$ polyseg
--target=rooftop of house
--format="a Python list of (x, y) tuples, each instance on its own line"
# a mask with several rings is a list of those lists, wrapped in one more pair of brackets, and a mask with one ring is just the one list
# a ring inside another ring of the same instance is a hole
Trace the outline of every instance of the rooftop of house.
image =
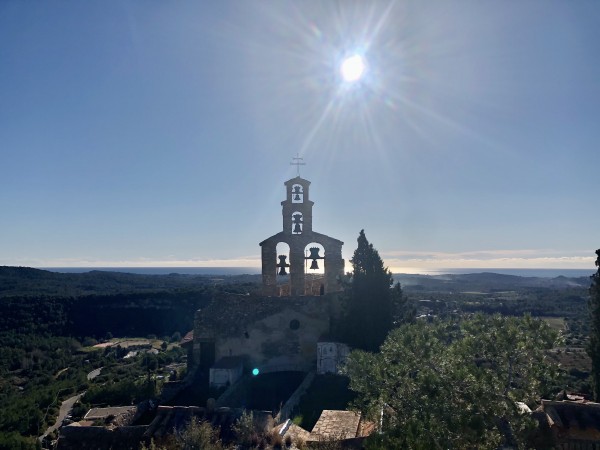
[(193, 343), (193, 339), (194, 335), (193, 330), (185, 334), (185, 336), (180, 340), (179, 344), (182, 346), (184, 346)]
[(91, 408), (85, 415), (84, 418), (85, 421), (104, 420), (111, 418), (121, 418), (125, 416), (129, 416), (133, 417), (137, 409), (137, 406), (121, 406), (119, 407)]
[(333, 439), (338, 440), (349, 439), (357, 437), (359, 430), (360, 418), (360, 414), (352, 411), (334, 410), (323, 410), (317, 422), (311, 431), (309, 440), (317, 441), (323, 439)]
[(301, 440), (302, 441), (306, 441), (310, 438), (310, 433), (303, 428), (295, 424), (290, 420), (288, 420), (282, 423), (275, 427), (274, 431), (279, 434), (283, 437), (289, 436), (295, 441)]
[(600, 441), (600, 403), (591, 402), (581, 398), (574, 400), (542, 400), (542, 404), (535, 413), (544, 413), (548, 425), (551, 429), (555, 429), (559, 432), (561, 439), (574, 440)]

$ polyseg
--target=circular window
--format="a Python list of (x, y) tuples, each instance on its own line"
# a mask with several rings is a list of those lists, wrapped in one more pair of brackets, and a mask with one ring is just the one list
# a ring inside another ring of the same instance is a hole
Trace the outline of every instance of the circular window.
[(289, 325), (290, 329), (295, 330), (299, 329), (300, 325), (300, 323), (298, 320), (294, 319), (292, 320), (291, 320)]

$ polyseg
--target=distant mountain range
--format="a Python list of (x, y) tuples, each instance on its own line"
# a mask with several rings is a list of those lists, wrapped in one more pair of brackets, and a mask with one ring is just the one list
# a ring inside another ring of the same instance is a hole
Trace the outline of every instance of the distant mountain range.
[(260, 279), (260, 275), (238, 275), (232, 276), (222, 275), (184, 275), (175, 273), (166, 275), (149, 275), (95, 270), (82, 273), (61, 273), (26, 267), (0, 266), (0, 297), (21, 296), (61, 296), (65, 297), (89, 295), (101, 295), (134, 292), (153, 292), (180, 289), (193, 289), (204, 287), (208, 284), (241, 283), (257, 283)]
[[(261, 275), (193, 275), (172, 273), (167, 275), (153, 275), (94, 270), (82, 273), (62, 273), (25, 267), (0, 266), (0, 297), (41, 295), (42, 296), (67, 296), (100, 295), (134, 292), (153, 292), (180, 289), (195, 289), (214, 284), (245, 284), (258, 286), (261, 281)], [(485, 272), (484, 273), (429, 275), (394, 274), (394, 280), (399, 281), (407, 292), (419, 290), (448, 292), (455, 291), (477, 291), (488, 292), (528, 288), (569, 289), (567, 288), (588, 288), (590, 284), (590, 277), (526, 277)]]
[(463, 274), (427, 275), (395, 274), (394, 280), (400, 282), (405, 290), (450, 291), (467, 291), (472, 290), (488, 292), (502, 290), (509, 290), (523, 288), (547, 288), (552, 289), (585, 288), (590, 287), (590, 280), (589, 276), (577, 277), (570, 277), (560, 276), (552, 278), (544, 277), (526, 277), (488, 272), (481, 273)]

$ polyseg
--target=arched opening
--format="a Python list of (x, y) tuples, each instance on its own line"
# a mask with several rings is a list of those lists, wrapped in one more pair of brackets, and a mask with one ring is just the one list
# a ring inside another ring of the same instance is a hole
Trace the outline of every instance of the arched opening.
[(303, 186), (299, 184), (294, 184), (292, 187), (292, 203), (303, 203), (304, 199), (304, 197)]
[(276, 246), (277, 263), (276, 268), (276, 277), (279, 296), (286, 296), (290, 295), (290, 246), (284, 242), (279, 242)]
[(325, 266), (324, 262), (325, 256), (325, 250), (322, 244), (315, 242), (311, 242), (304, 248), (305, 258), (305, 265), (304, 269), (305, 277), (305, 295), (321, 295), (324, 293), (325, 279)]
[(293, 213), (292, 214), (292, 228), (291, 233), (297, 235), (302, 234), (303, 226), (303, 215), (301, 212), (297, 211)]

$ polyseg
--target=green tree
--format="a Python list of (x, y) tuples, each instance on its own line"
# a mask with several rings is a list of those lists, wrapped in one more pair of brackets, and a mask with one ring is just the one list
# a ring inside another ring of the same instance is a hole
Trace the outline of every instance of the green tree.
[(477, 315), (458, 324), (447, 321), (428, 323), (421, 321), (404, 325), (392, 331), (377, 354), (354, 350), (350, 355), (346, 369), (351, 381), (350, 388), (359, 394), (356, 406), (377, 423), (382, 422), (384, 433), (370, 438), (370, 448), (392, 449), (397, 448), (425, 449), (460, 448), (496, 449), (502, 443), (522, 447), (534, 424), (528, 415), (521, 414), (517, 402), (524, 402), (532, 406), (538, 403), (545, 386), (555, 378), (558, 367), (547, 357), (547, 350), (553, 346), (557, 335), (545, 322), (526, 316), (522, 318)]
[(592, 369), (591, 373), (592, 381), (592, 389), (595, 402), (600, 400), (600, 248), (596, 252), (597, 257), (595, 264), (598, 268), (597, 272), (591, 276), (591, 280), (589, 304), (590, 320), (591, 318), (590, 329), (590, 336), (588, 348), (588, 353), (592, 361)]
[(376, 249), (368, 241), (362, 229), (358, 238), (358, 246), (351, 260), (353, 270), (350, 283), (345, 290), (346, 310), (343, 328), (344, 340), (354, 348), (376, 351), (393, 325), (394, 310), (390, 288), (392, 284), (392, 274), (384, 265)]

